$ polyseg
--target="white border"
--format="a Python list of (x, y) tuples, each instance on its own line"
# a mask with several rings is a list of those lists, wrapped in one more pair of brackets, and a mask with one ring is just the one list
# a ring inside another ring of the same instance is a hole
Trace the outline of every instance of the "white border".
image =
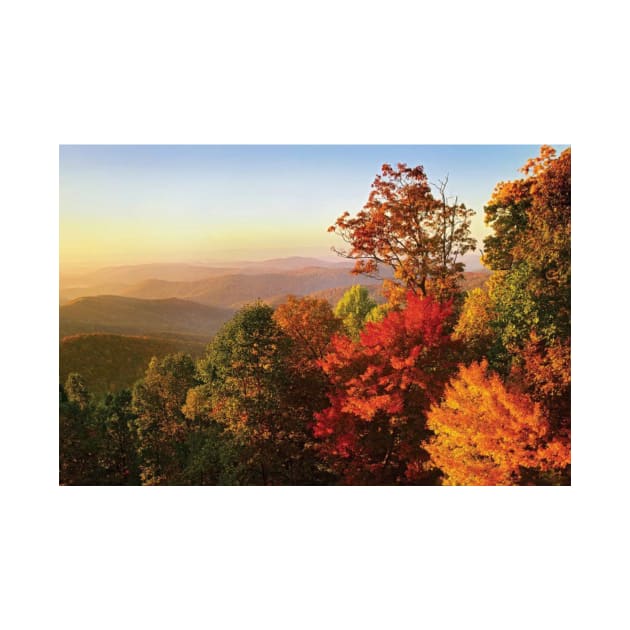
[[(627, 135), (623, 114), (622, 21), (613, 3), (603, 2), (586, 15), (575, 3), (533, 1), (527, 4), (443, 2), (334, 3), (62, 2), (16, 2), (3, 12), (1, 45), (4, 60), (3, 207), (4, 328), (10, 351), (5, 355), (4, 454), (4, 627), (125, 628), (151, 627), (284, 628), (503, 628), (622, 627), (628, 616), (622, 604), (628, 524), (623, 497), (615, 494), (627, 443), (626, 372), (614, 362), (628, 357), (623, 331), (627, 306), (615, 302), (626, 286), (615, 281), (626, 229), (624, 160), (617, 154)], [(575, 155), (574, 256), (574, 374), (575, 380), (574, 487), (502, 489), (301, 488), (89, 489), (56, 487), (58, 143), (252, 143), (573, 143)]]

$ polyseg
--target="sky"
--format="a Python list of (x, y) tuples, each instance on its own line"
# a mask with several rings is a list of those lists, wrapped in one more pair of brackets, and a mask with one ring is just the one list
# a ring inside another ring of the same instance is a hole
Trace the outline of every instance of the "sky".
[[(483, 210), (497, 182), (522, 176), (517, 170), (531, 157), (538, 155), (538, 145), (186, 145), (61, 145), (60, 150), (60, 263), (62, 270), (155, 262), (203, 262), (262, 259), (298, 255), (328, 257), (332, 245), (341, 245), (338, 238), (326, 230), (342, 212), (357, 213), (367, 200), (372, 182), (383, 163), (423, 165), (431, 183), (449, 177), (448, 193), (476, 211), (471, 230), (479, 242), (488, 232), (483, 223)], [(559, 152), (565, 145), (553, 145)]]

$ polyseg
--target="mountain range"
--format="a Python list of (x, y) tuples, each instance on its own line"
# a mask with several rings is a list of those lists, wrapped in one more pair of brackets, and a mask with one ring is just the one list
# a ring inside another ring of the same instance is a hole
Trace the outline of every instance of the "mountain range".
[[(78, 275), (62, 274), (60, 278), (60, 378), (63, 383), (69, 372), (76, 371), (82, 374), (94, 392), (104, 392), (131, 386), (144, 372), (151, 357), (181, 351), (198, 356), (220, 327), (242, 306), (260, 299), (274, 307), (286, 301), (289, 295), (325, 298), (333, 307), (351, 285), (362, 284), (376, 302), (384, 302), (380, 282), (369, 277), (351, 275), (352, 263), (294, 257), (256, 262), (244, 261), (227, 265), (153, 264), (109, 267)], [(490, 274), (486, 270), (465, 273), (463, 288), (468, 289), (482, 285)]]

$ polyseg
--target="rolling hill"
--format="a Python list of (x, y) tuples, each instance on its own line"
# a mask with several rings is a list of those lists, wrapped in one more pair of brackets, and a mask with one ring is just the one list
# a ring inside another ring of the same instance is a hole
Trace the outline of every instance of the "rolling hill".
[(60, 383), (64, 384), (69, 373), (77, 372), (82, 375), (90, 392), (100, 394), (132, 387), (137, 380), (143, 376), (149, 362), (153, 356), (161, 357), (171, 353), (184, 352), (196, 358), (203, 354), (205, 344), (199, 342), (97, 333), (69, 336), (61, 340), (59, 373)]
[[(201, 355), (205, 346), (222, 325), (232, 317), (236, 308), (260, 298), (274, 307), (286, 301), (288, 294), (325, 298), (333, 307), (349, 287), (359, 283), (366, 287), (375, 301), (383, 303), (380, 283), (360, 283), (360, 277), (350, 275), (347, 268), (310, 267), (281, 273), (249, 274), (230, 274), (187, 282), (178, 282), (148, 279), (129, 289), (136, 296), (104, 295), (77, 298), (60, 307), (60, 377), (62, 384), (70, 372), (76, 371), (83, 375), (91, 392), (102, 393), (130, 386), (143, 375), (151, 357), (182, 351), (195, 356)], [(487, 271), (465, 273), (463, 288), (469, 289), (483, 285), (491, 273)]]
[[(169, 282), (194, 284), (212, 278), (239, 275), (292, 274), (310, 268), (342, 272), (351, 268), (351, 262), (323, 261), (315, 258), (301, 257), (291, 257), (258, 261), (241, 261), (228, 264), (197, 265), (181, 264), (158, 264), (126, 265), (107, 267), (87, 273), (61, 273), (60, 278), (60, 304), (64, 304), (79, 297), (102, 295), (127, 295), (137, 297), (187, 297), (188, 291), (180, 291), (163, 293), (137, 294), (136, 289), (146, 283)], [(252, 299), (265, 296), (255, 295)]]
[(207, 305), (219, 305), (223, 307), (238, 308), (247, 303), (259, 299), (266, 300), (289, 294), (301, 296), (323, 290), (352, 285), (356, 280), (347, 267), (337, 268), (310, 267), (303, 269), (281, 273), (245, 274), (231, 274), (190, 282), (173, 282), (162, 280), (147, 280), (123, 291), (123, 295), (137, 298), (152, 299), (175, 297)]
[(77, 333), (104, 332), (138, 335), (157, 335), (161, 337), (170, 335), (189, 336), (191, 340), (208, 341), (216, 332), (222, 324), (231, 318), (233, 311), (229, 309), (209, 306), (175, 298), (151, 300), (109, 295), (102, 295), (90, 297), (81, 297), (59, 308), (60, 338)]

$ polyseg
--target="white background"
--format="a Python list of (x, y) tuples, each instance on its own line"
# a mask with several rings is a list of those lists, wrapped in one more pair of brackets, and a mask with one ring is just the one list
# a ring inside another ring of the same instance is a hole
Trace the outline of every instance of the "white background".
[[(620, 59), (627, 54), (625, 24), (615, 3), (535, 2), (318, 2), (24, 2), (3, 5), (0, 18), (2, 181), (3, 360), (2, 435), (2, 628), (19, 628), (292, 628), (617, 628), (628, 627), (627, 456), (627, 286), (627, 72)], [(69, 143), (572, 143), (574, 156), (573, 256), (574, 260), (573, 353), (574, 394), (573, 487), (554, 488), (59, 488), (57, 460), (58, 282), (58, 145)]]

